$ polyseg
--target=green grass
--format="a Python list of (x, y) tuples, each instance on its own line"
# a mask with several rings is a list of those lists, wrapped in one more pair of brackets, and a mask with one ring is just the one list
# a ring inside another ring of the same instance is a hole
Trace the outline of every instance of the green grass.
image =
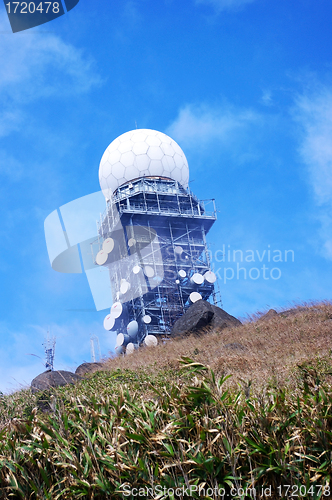
[[(294, 368), (290, 383), (268, 380), (263, 388), (251, 395), (250, 381), (232, 385), (229, 376), (217, 377), (210, 368), (183, 356), (179, 370), (153, 365), (133, 370), (119, 369), (95, 373), (89, 378), (74, 386), (68, 386), (33, 396), (29, 391), (21, 391), (13, 395), (0, 397), (1, 430), (0, 435), (0, 498), (35, 499), (52, 499), (157, 498), (151, 492), (143, 496), (125, 495), (129, 488), (154, 488), (161, 493), (158, 498), (220, 498), (212, 489), (223, 488), (229, 493), (232, 487), (248, 489), (247, 497), (240, 491), (228, 498), (250, 498), (250, 491), (256, 487), (256, 499), (265, 498), (261, 488), (271, 487), (271, 498), (284, 498), (286, 485), (290, 485), (293, 493), (302, 485), (302, 498), (331, 498), (327, 491), (319, 488), (330, 484), (332, 468), (332, 393), (329, 381), (332, 370), (331, 355), (311, 359)], [(171, 491), (182, 487), (188, 494), (174, 496)], [(206, 495), (200, 494), (194, 488), (204, 488)]]

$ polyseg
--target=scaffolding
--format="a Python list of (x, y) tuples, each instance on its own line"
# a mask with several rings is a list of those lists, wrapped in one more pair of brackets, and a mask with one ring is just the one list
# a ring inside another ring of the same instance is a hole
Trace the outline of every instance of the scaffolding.
[[(201, 201), (189, 190), (184, 189), (180, 183), (170, 179), (145, 177), (127, 183), (118, 188), (109, 202), (98, 223), (98, 239), (92, 247), (93, 256), (101, 249), (104, 241), (109, 238), (116, 239), (118, 245), (112, 254), (112, 263), (106, 263), (110, 269), (110, 281), (114, 301), (120, 300), (123, 304), (123, 312), (116, 324), (117, 331), (125, 331), (126, 325), (134, 319), (139, 323), (138, 341), (142, 341), (146, 335), (151, 334), (164, 337), (169, 336), (173, 324), (186, 310), (191, 304), (190, 295), (193, 291), (199, 292), (202, 299), (212, 301), (216, 306), (219, 302), (214, 284), (205, 280), (200, 284), (195, 283), (192, 275), (202, 275), (211, 270), (206, 236), (216, 219), (216, 209), (214, 199)], [(121, 285), (124, 281), (130, 283), (130, 292), (121, 293)], [(134, 274), (132, 268), (136, 266), (143, 269), (146, 276), (142, 273)], [(147, 325), (142, 319), (147, 315), (151, 320)]]

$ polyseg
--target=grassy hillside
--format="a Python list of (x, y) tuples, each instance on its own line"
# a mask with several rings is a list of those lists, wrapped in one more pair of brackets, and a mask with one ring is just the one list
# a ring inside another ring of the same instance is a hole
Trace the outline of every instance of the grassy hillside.
[(292, 315), (280, 315), (268, 321), (259, 321), (255, 318), (240, 327), (170, 341), (153, 349), (144, 349), (127, 357), (111, 359), (106, 362), (103, 371), (94, 374), (75, 386), (69, 386), (33, 396), (28, 389), (0, 399), (0, 498), (64, 499), (81, 498), (224, 498), (293, 498), (330, 498), (330, 483), (332, 455), (332, 304), (324, 303), (295, 311)]

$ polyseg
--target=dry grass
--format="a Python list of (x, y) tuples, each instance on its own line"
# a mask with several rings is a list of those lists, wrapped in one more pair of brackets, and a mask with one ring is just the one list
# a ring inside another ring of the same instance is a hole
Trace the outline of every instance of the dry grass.
[[(0, 498), (47, 500), (68, 500), (80, 498), (93, 500), (135, 498), (126, 496), (126, 488), (161, 488), (167, 492), (157, 497), (161, 500), (203, 498), (217, 500), (223, 497), (217, 492), (204, 495), (190, 492), (191, 487), (224, 489), (227, 498), (238, 500), (253, 499), (251, 492), (254, 487), (257, 500), (299, 497), (315, 500), (331, 498), (332, 456), (332, 394), (330, 376), (332, 372), (332, 304), (324, 303), (305, 309), (298, 308), (291, 314), (282, 314), (266, 322), (252, 320), (239, 327), (176, 340), (152, 349), (143, 349), (133, 355), (106, 361), (103, 371), (94, 373), (79, 383), (34, 395), (27, 391), (0, 397)], [(175, 488), (185, 488), (177, 496), (169, 492)], [(143, 497), (157, 499), (156, 490)], [(272, 494), (266, 496), (261, 488), (270, 487)], [(41, 411), (41, 402), (49, 408), (47, 413)], [(287, 487), (291, 489), (289, 494), (281, 496)], [(248, 489), (249, 493), (241, 493), (239, 488)], [(236, 488), (238, 492), (230, 494), (231, 488)], [(243, 384), (239, 389), (234, 381)], [(227, 379), (228, 372), (234, 376)]]
[(251, 380), (253, 387), (260, 388), (270, 382), (285, 384), (292, 379), (294, 367), (308, 362), (317, 357), (328, 357), (332, 351), (332, 303), (325, 302), (309, 306), (297, 306), (289, 313), (280, 312), (278, 316), (266, 321), (257, 321), (259, 315), (250, 319), (241, 326), (220, 331), (207, 332), (202, 335), (190, 335), (186, 337), (167, 341), (167, 343), (153, 348), (143, 348), (129, 356), (112, 358), (105, 363), (104, 370), (125, 369), (135, 370), (144, 367), (154, 370), (164, 368), (179, 369), (179, 359), (183, 356), (192, 358), (196, 361), (210, 366), (217, 376), (232, 374), (232, 381)]

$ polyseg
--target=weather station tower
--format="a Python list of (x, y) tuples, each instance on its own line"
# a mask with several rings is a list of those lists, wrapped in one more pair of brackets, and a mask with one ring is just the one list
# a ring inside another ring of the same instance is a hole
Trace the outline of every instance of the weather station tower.
[(211, 268), (206, 236), (216, 219), (216, 207), (213, 199), (201, 201), (188, 189), (189, 173), (188, 163), (183, 151), (175, 141), (163, 133), (147, 129), (137, 129), (125, 133), (114, 140), (107, 148), (100, 162), (99, 177), (101, 188), (106, 200), (106, 208), (98, 223), (98, 239), (92, 247), (94, 261), (97, 265), (108, 267), (113, 301), (111, 309), (104, 321), (104, 329), (117, 332), (116, 353), (130, 353), (141, 344), (152, 345), (170, 337), (172, 325), (196, 301), (202, 299), (210, 301), (217, 305), (216, 276)]

